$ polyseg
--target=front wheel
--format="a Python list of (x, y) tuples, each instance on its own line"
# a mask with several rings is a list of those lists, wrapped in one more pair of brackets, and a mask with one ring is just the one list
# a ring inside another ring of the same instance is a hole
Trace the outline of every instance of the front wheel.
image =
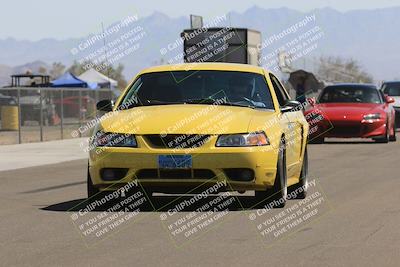
[(255, 194), (257, 201), (263, 201), (266, 199), (270, 199), (272, 204), (274, 208), (282, 208), (285, 206), (287, 198), (287, 174), (286, 157), (285, 148), (284, 144), (281, 144), (279, 150), (277, 166), (277, 171), (275, 180), (273, 188), (269, 190), (263, 191), (256, 191)]
[(100, 192), (97, 188), (95, 188), (91, 179), (89, 171), (89, 169), (88, 167), (87, 174), (87, 192), (88, 198), (91, 198), (96, 195)]
[(388, 143), (390, 138), (389, 128), (388, 128), (389, 126), (387, 122), (386, 126), (387, 125), (386, 127), (385, 134), (383, 137), (379, 138), (375, 138), (374, 140), (378, 143)]
[(323, 144), (325, 142), (325, 138), (323, 137), (314, 137), (316, 138), (312, 138), (309, 142), (311, 144)]
[(394, 142), (397, 140), (396, 135), (396, 121), (394, 121), (393, 124), (393, 129), (392, 127), (393, 133), (393, 135), (390, 135), (389, 140), (389, 141)]
[(299, 179), (300, 179), (298, 183), (293, 186), (293, 188), (290, 193), (294, 193), (293, 199), (305, 199), (307, 195), (308, 183), (308, 178), (307, 180), (308, 172), (308, 154), (307, 149), (306, 147), (304, 154), (303, 162), (302, 167), (301, 173)]

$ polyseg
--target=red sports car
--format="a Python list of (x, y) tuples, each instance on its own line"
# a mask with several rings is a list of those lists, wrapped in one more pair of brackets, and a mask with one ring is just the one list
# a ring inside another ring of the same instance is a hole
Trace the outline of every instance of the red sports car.
[(307, 99), (312, 107), (304, 112), (310, 127), (310, 140), (316, 143), (323, 143), (325, 137), (348, 138), (371, 138), (378, 142), (385, 143), (396, 140), (395, 121), (395, 111), (389, 104), (394, 102), (394, 99), (384, 94), (373, 85), (363, 84), (338, 84), (324, 88), (317, 100), (313, 99)]

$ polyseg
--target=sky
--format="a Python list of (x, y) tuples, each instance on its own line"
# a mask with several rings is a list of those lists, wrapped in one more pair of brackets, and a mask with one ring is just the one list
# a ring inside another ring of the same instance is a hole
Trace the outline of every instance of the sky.
[(45, 38), (67, 39), (73, 37), (81, 37), (98, 30), (102, 22), (108, 25), (129, 15), (136, 14), (140, 16), (146, 16), (156, 11), (162, 12), (171, 17), (187, 16), (191, 14), (202, 15), (206, 18), (226, 13), (230, 11), (242, 12), (255, 5), (265, 8), (276, 8), (285, 7), (302, 11), (309, 11), (316, 8), (330, 7), (343, 12), (356, 9), (371, 9), (400, 6), (400, 0), (327, 0), (323, 1), (311, 0), (248, 0), (244, 1), (224, 0), (203, 0), (199, 1), (171, 0), (146, 1), (124, 0), (70, 0), (66, 1), (52, 0), (0, 0), (1, 5), (0, 12), (0, 39), (11, 37), (16, 39), (37, 40)]

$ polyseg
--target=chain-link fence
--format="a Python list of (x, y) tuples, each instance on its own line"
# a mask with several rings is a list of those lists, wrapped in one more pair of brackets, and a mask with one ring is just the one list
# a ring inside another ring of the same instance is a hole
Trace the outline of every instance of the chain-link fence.
[[(115, 98), (111, 90), (105, 89), (92, 90), (84, 88), (33, 88), (22, 87), (18, 88), (0, 88), (0, 145), (7, 144), (11, 144), (46, 141), (82, 137), (82, 134), (77, 129), (97, 116), (96, 103), (101, 100)], [(91, 132), (85, 132), (86, 136)]]

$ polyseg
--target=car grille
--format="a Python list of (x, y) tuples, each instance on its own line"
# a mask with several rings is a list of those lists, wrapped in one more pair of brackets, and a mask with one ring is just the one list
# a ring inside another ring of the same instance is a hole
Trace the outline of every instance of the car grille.
[(159, 179), (157, 178), (164, 179), (212, 179), (216, 177), (213, 171), (206, 169), (164, 169), (141, 169), (136, 174), (137, 179)]
[(361, 132), (361, 126), (333, 126), (333, 127), (329, 132), (330, 135), (339, 136), (359, 136)]
[(157, 135), (145, 135), (144, 138), (148, 141), (149, 145), (155, 148), (178, 149), (187, 149), (200, 147), (206, 143), (210, 139), (210, 135), (192, 134), (193, 135), (177, 134), (170, 134), (165, 136)]

